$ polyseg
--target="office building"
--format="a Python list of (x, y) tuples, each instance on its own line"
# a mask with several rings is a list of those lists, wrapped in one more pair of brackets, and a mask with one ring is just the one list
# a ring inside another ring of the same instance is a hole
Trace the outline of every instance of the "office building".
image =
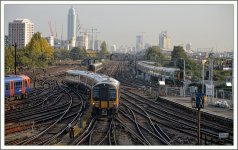
[(68, 15), (68, 40), (70, 44), (70, 47), (75, 47), (76, 43), (76, 33), (77, 19), (76, 20), (77, 16), (75, 10), (72, 6), (69, 10)]
[(159, 47), (163, 50), (170, 50), (171, 48), (171, 38), (167, 35), (167, 31), (162, 31), (159, 36)]
[(17, 44), (17, 48), (22, 48), (26, 46), (30, 41), (34, 33), (34, 24), (28, 19), (15, 19), (14, 21), (9, 23), (9, 34), (8, 36), (9, 40), (9, 44), (12, 45), (15, 43)]

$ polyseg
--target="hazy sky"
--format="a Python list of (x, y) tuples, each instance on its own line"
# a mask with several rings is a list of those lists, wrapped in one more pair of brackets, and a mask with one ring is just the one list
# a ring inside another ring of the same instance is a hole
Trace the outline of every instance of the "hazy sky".
[[(98, 39), (105, 40), (109, 45), (116, 44), (118, 48), (121, 45), (135, 47), (136, 35), (140, 34), (144, 31), (144, 43), (149, 43), (154, 45), (158, 45), (158, 40), (159, 34), (162, 30), (166, 30), (171, 39), (172, 45), (178, 45), (178, 44), (191, 42), (194, 49), (199, 48), (212, 48), (220, 50), (234, 50), (234, 12), (233, 5), (224, 4), (216, 5), (212, 4), (198, 5), (151, 5), (134, 5), (136, 4), (128, 5), (121, 4), (119, 5), (78, 5), (72, 5), (75, 8), (79, 15), (80, 24), (85, 28), (98, 28)], [(17, 18), (29, 18), (35, 25), (35, 32), (37, 31), (41, 32), (44, 36), (50, 36), (48, 21), (50, 21), (55, 31), (55, 22), (56, 24), (57, 33), (60, 38), (63, 23), (63, 36), (65, 40), (67, 36), (67, 19), (68, 11), (71, 5), (53, 5), (48, 4), (44, 5), (9, 5), (5, 5), (5, 14), (4, 23), (6, 36), (8, 33), (8, 23)]]

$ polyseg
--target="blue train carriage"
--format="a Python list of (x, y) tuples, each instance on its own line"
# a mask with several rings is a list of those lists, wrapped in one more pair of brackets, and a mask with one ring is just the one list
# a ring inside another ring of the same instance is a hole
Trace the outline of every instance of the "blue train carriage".
[(6, 76), (5, 77), (4, 85), (5, 87), (5, 98), (8, 99), (18, 99), (25, 98), (28, 94), (30, 90), (30, 78), (28, 76), (24, 75), (8, 75)]
[(108, 77), (108, 78), (100, 82), (99, 82), (92, 87), (91, 97), (92, 115), (95, 118), (101, 117), (105, 116), (112, 117), (118, 113), (118, 109), (120, 94), (120, 82), (112, 78)]

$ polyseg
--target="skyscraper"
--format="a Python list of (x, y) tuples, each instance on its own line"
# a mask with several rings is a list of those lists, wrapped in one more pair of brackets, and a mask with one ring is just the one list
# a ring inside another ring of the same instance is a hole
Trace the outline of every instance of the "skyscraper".
[(76, 28), (77, 22), (76, 20), (77, 16), (74, 8), (72, 6), (69, 10), (68, 15), (68, 40), (70, 44), (71, 47), (75, 47), (76, 41)]
[(171, 49), (171, 38), (167, 35), (167, 31), (162, 31), (159, 36), (159, 47), (162, 49), (167, 49), (165, 50)]
[(27, 45), (31, 39), (34, 33), (34, 24), (28, 19), (15, 19), (14, 21), (9, 23), (9, 44), (12, 45), (15, 43), (17, 44), (17, 48), (21, 48)]
[(141, 51), (143, 48), (143, 35), (137, 35), (136, 38), (136, 51)]

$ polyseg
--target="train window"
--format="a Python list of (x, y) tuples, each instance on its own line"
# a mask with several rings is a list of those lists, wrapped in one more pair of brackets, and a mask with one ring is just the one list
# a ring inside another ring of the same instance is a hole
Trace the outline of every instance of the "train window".
[(22, 82), (15, 82), (15, 83), (14, 87), (17, 88), (22, 88)]
[(109, 89), (109, 100), (115, 100), (116, 98), (116, 89)]
[(99, 87), (94, 87), (93, 92), (93, 98), (94, 100), (98, 100), (100, 97), (99, 93), (100, 95), (100, 92)]
[(5, 87), (6, 90), (9, 90), (10, 88), (10, 84), (6, 84)]

